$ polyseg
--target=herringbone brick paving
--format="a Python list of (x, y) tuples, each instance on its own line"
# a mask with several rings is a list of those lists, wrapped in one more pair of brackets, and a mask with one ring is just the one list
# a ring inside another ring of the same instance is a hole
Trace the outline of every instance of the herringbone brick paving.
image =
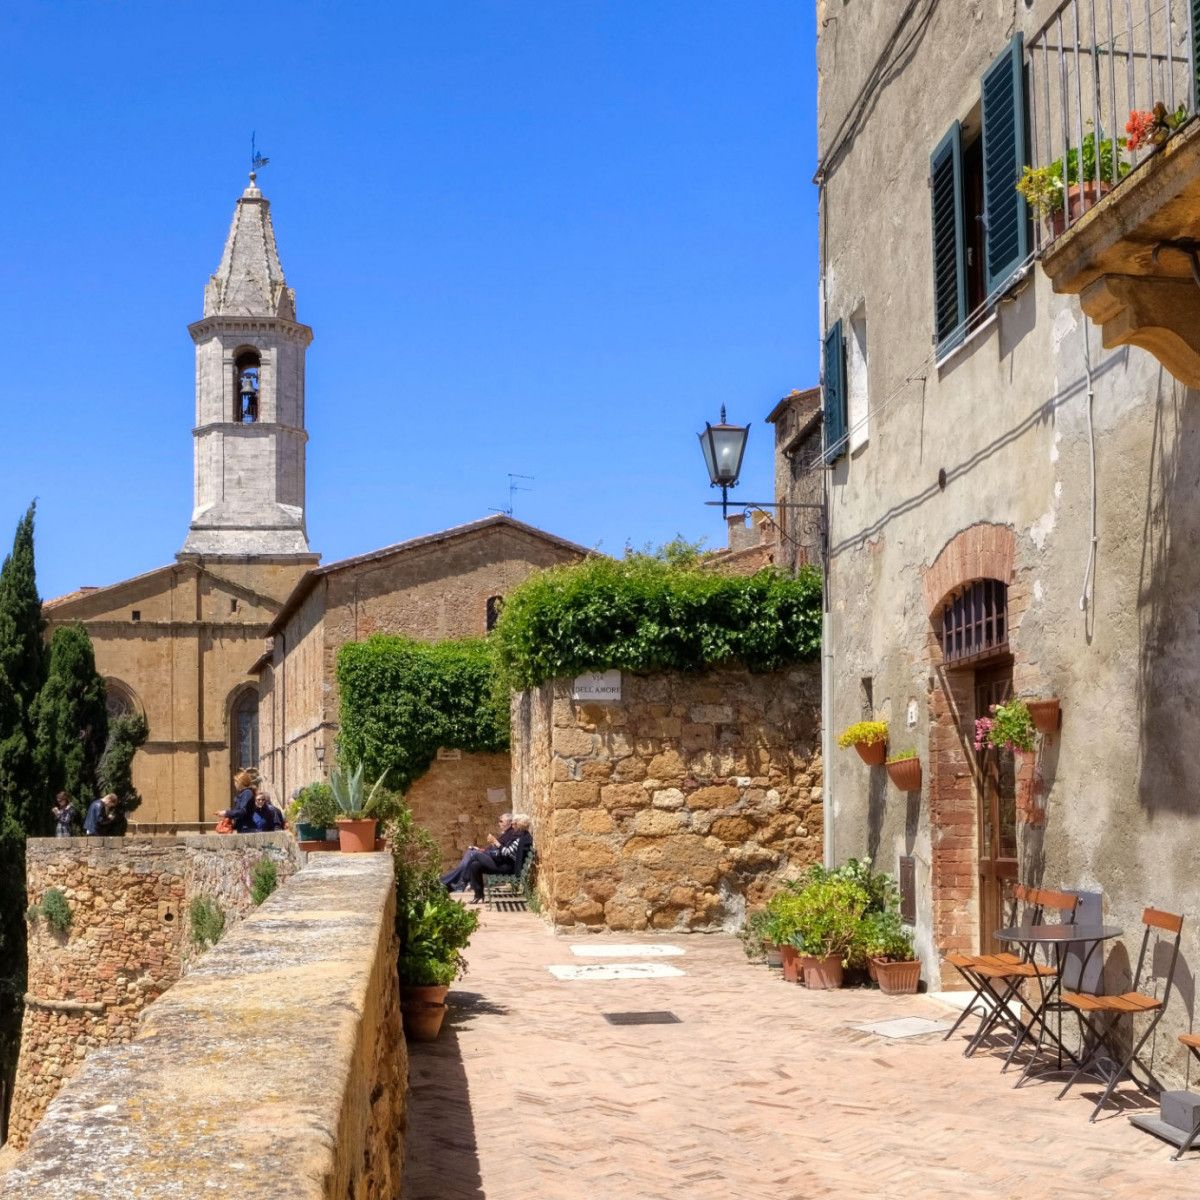
[[(685, 970), (683, 977), (599, 982), (556, 980), (546, 966), (581, 962), (568, 947), (586, 939), (557, 937), (532, 913), (487, 912), (469, 952), (470, 971), (450, 997), (453, 1008), (437, 1044), (410, 1046), (410, 1100), (405, 1192), (407, 1200), (625, 1200), (834, 1197), (1045, 1197), (1049, 1200), (1149, 1197), (1159, 1200), (1200, 1197), (1200, 1154), (1172, 1165), (1167, 1146), (1130, 1127), (1124, 1114), (1086, 1121), (1097, 1091), (1086, 1082), (1059, 1104), (1053, 1082), (1032, 1082), (1015, 1091), (992, 1054), (962, 1059), (962, 1042), (935, 1035), (892, 1041), (852, 1030), (851, 1026), (896, 1016), (947, 1017), (947, 1010), (931, 997), (887, 997), (872, 991), (811, 992), (782, 982), (777, 973), (747, 963), (735, 939), (712, 935), (668, 938), (687, 953), (669, 961)], [(665, 1009), (681, 1017), (678, 1025), (612, 1026), (603, 1012)], [(600, 940), (627, 943), (640, 939), (614, 935)]]

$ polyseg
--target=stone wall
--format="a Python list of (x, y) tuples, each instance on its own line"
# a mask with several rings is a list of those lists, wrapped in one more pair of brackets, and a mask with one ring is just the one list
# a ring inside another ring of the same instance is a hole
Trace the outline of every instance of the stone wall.
[(301, 858), (289, 834), (260, 834), (236, 836), (31, 839), (27, 842), (27, 885), (29, 904), (39, 903), (50, 887), (64, 892), (73, 918), (67, 934), (59, 935), (42, 918), (29, 922), (29, 969), (21, 1048), (10, 1120), (10, 1139), (22, 1147), (55, 1094), (94, 1048), (133, 1040), (140, 1012), (189, 970), (199, 954), (190, 937), (189, 906), (194, 896), (207, 895), (221, 905), (229, 929), (252, 907), (250, 890), (252, 866), (264, 856), (276, 861), (281, 882), (294, 873)]
[(763, 676), (730, 667), (698, 675), (623, 676), (620, 702), (584, 705), (571, 699), (571, 680), (552, 681), (514, 700), (513, 807), (531, 813), (539, 858), (538, 889), (544, 908), (556, 925), (616, 929), (722, 929), (739, 924), (747, 904), (758, 903), (776, 881), (821, 858), (823, 836), (819, 742), (820, 670), (814, 663)]
[(147, 1010), (133, 1043), (94, 1055), (54, 1101), (28, 1147), (0, 1183), (0, 1193), (28, 1200), (79, 1200), (97, 1196), (158, 1198), (186, 1196), (292, 1197), (298, 1200), (392, 1200), (400, 1195), (404, 1140), (407, 1057), (400, 1024), (394, 936), (394, 888), (389, 855), (314, 855), (308, 865), (228, 935), (183, 979)]
[(448, 866), (455, 865), (468, 845), (485, 846), (487, 833), (496, 833), (496, 820), (502, 812), (510, 811), (509, 796), (511, 769), (509, 753), (474, 753), (444, 750), (427, 772), (412, 784), (405, 797), (417, 823), (432, 833), (441, 848), (443, 860)]

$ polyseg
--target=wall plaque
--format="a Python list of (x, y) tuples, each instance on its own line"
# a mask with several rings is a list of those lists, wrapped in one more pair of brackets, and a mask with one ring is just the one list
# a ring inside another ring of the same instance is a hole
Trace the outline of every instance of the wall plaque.
[(574, 679), (572, 689), (572, 700), (588, 703), (604, 703), (619, 702), (621, 698), (621, 674), (619, 670), (610, 670), (603, 672), (582, 674)]
[(900, 910), (901, 920), (907, 924), (916, 925), (916, 896), (915, 859), (911, 856), (899, 856), (899, 864), (898, 879), (900, 895)]

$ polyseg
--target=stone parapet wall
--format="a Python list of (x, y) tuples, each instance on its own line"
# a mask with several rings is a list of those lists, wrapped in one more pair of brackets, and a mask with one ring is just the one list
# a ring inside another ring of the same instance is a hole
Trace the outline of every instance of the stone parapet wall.
[(392, 865), (388, 855), (313, 855), (309, 865), (231, 932), (164, 996), (146, 1011), (132, 1044), (94, 1055), (60, 1093), (16, 1164), (0, 1182), (0, 1194), (31, 1200), (88, 1200), (97, 1196), (157, 1198), (188, 1196), (293, 1197), (299, 1200), (391, 1200), (399, 1196), (404, 1138), (407, 1059), (398, 1006)]
[(132, 1041), (140, 1012), (189, 970), (198, 953), (190, 938), (189, 907), (194, 896), (207, 895), (222, 908), (228, 929), (252, 907), (250, 890), (253, 865), (264, 856), (276, 860), (280, 881), (295, 873), (301, 857), (290, 834), (221, 836), (31, 839), (26, 843), (28, 903), (39, 904), (49, 888), (59, 888), (65, 896), (73, 918), (67, 934), (57, 934), (43, 918), (29, 922), (27, 994), (9, 1134), (16, 1146), (23, 1146), (61, 1085), (74, 1075), (93, 1048)]
[(814, 663), (763, 676), (729, 667), (701, 674), (623, 675), (620, 701), (590, 705), (571, 700), (571, 680), (552, 681), (514, 699), (513, 807), (531, 812), (539, 857), (538, 892), (544, 908), (556, 925), (616, 929), (729, 929), (740, 923), (747, 905), (758, 904), (778, 882), (821, 858), (823, 839), (819, 668)]

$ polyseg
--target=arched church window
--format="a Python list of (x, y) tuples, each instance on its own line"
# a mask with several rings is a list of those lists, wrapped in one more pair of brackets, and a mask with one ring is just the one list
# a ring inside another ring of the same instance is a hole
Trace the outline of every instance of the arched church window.
[(235, 360), (235, 423), (256, 423), (259, 418), (259, 403), (261, 358), (257, 351), (250, 349), (240, 351)]
[(105, 681), (106, 693), (106, 708), (109, 721), (120, 717), (127, 716), (139, 711), (139, 707), (129, 688), (118, 680), (109, 679)]
[(231, 715), (231, 754), (233, 771), (258, 767), (259, 756), (259, 695), (253, 688), (247, 688), (239, 694), (234, 703)]
[(1007, 585), (999, 580), (982, 579), (963, 586), (948, 598), (942, 610), (940, 637), (944, 663), (960, 663), (1006, 652), (1008, 640)]

